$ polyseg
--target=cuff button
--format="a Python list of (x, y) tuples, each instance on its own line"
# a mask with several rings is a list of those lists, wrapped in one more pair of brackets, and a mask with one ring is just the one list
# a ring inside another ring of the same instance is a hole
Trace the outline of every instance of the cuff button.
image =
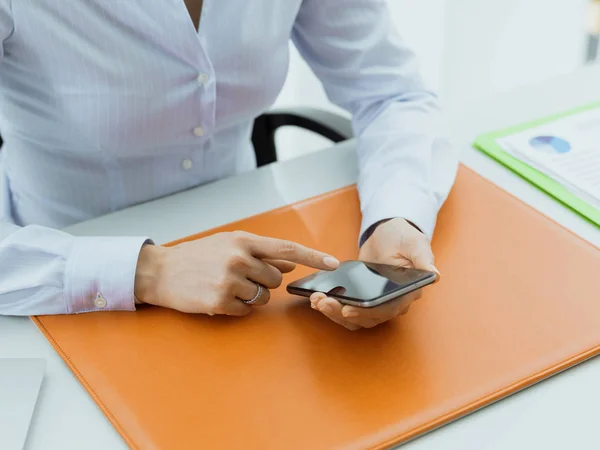
[(96, 307), (101, 309), (106, 307), (107, 305), (107, 300), (99, 293), (97, 293), (95, 298), (94, 300), (94, 304)]

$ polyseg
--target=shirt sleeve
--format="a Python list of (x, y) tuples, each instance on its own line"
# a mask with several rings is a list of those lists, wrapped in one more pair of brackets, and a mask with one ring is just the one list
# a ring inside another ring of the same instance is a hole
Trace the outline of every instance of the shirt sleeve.
[(11, 35), (14, 29), (14, 24), (12, 18), (12, 0), (0, 0), (0, 43), (3, 43), (0, 46), (0, 60), (4, 55), (4, 50), (3, 45), (4, 41)]
[[(13, 224), (10, 215), (10, 194), (3, 175), (0, 179), (0, 315), (35, 315), (73, 313), (106, 310), (135, 310), (133, 292), (136, 267), (140, 249), (145, 242), (149, 242), (146, 237), (109, 238), (99, 237), (75, 237), (54, 229), (35, 226), (19, 227)], [(0, 0), (0, 59), (4, 54), (3, 42), (12, 34), (14, 27), (12, 19), (11, 0)], [(0, 163), (0, 176), (3, 169)]]
[(134, 310), (134, 283), (138, 257), (142, 244), (152, 242), (144, 237), (75, 237), (57, 230), (33, 225), (20, 228), (3, 220), (0, 224), (0, 315), (34, 315), (67, 314), (99, 311)]
[(361, 236), (373, 223), (398, 216), (412, 222), (431, 238), (439, 209), (445, 200), (454, 181), (458, 164), (458, 154), (447, 138), (437, 97), (424, 83), (419, 73), (414, 53), (401, 40), (391, 20), (387, 0), (304, 0), (297, 17), (292, 37), (296, 47), (322, 82), (331, 101), (352, 113), (354, 130), (357, 137), (358, 186), (363, 216)]

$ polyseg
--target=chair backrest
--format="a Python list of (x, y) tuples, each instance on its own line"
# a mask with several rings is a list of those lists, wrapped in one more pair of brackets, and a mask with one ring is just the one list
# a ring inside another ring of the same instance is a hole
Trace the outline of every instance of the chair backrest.
[(256, 156), (257, 166), (263, 166), (277, 161), (277, 152), (275, 138), (277, 130), (285, 126), (295, 126), (316, 133), (336, 143), (349, 139), (353, 137), (352, 123), (349, 119), (327, 111), (305, 108), (296, 108), (289, 110), (279, 110), (266, 113), (255, 119), (252, 136), (252, 140)]

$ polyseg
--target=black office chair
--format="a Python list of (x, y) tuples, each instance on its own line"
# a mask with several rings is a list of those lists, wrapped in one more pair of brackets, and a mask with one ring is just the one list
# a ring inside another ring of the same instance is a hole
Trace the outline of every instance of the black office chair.
[(352, 122), (348, 119), (330, 112), (311, 108), (292, 108), (294, 109), (274, 110), (266, 113), (258, 117), (255, 121), (252, 136), (252, 141), (254, 148), (258, 167), (266, 165), (277, 161), (277, 155), (275, 139), (275, 135), (278, 129), (285, 126), (294, 126), (314, 132), (336, 143), (353, 138)]
[[(277, 155), (275, 137), (277, 130), (285, 126), (294, 126), (314, 132), (336, 143), (352, 138), (353, 134), (351, 121), (339, 115), (329, 112), (312, 108), (293, 108), (295, 109), (275, 110), (264, 114), (255, 119), (252, 136), (252, 141), (255, 151), (258, 168), (277, 161)], [(2, 145), (2, 139), (0, 135), (0, 148)]]

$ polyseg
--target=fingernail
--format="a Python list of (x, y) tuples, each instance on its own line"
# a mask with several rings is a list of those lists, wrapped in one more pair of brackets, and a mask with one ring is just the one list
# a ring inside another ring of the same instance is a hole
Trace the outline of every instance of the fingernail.
[(333, 312), (333, 310), (331, 306), (329, 305), (325, 305), (319, 308), (322, 313), (328, 314)]
[(438, 268), (437, 270), (437, 267), (433, 265), (430, 266), (432, 271), (436, 273), (439, 276), (437, 277), (441, 277), (441, 273), (440, 272)]
[(328, 267), (332, 269), (336, 269), (339, 265), (340, 264), (339, 262), (336, 258), (329, 256), (325, 256), (323, 259), (323, 263)]
[(347, 311), (349, 312), (344, 312), (343, 315), (346, 318), (354, 318), (359, 316), (359, 313), (355, 311)]

